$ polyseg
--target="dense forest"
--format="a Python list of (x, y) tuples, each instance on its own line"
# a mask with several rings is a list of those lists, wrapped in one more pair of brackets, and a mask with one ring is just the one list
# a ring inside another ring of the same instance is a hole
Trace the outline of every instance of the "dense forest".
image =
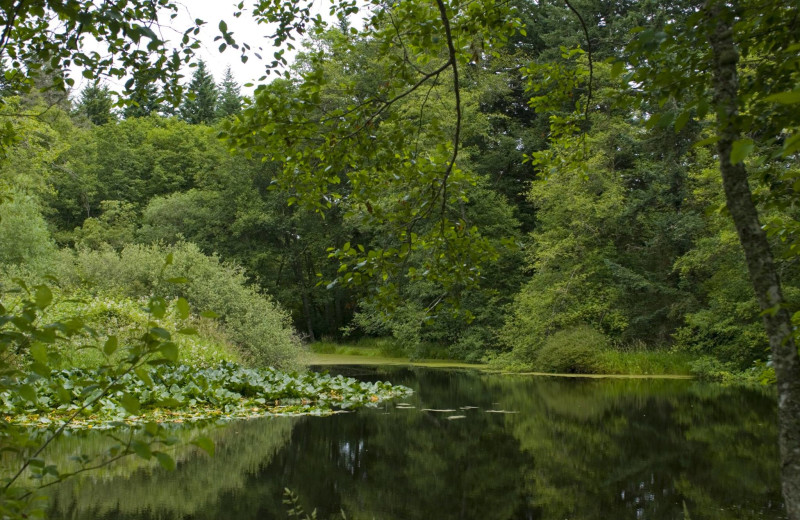
[[(383, 125), (377, 116), (367, 139), (398, 140), (397, 152), (413, 147), (414, 156), (371, 157), (371, 164), (355, 163), (340, 146), (334, 159), (352, 163), (328, 174), (334, 191), (301, 174), (286, 179), (287, 157), (335, 138), (337, 129), (319, 119), (381, 97), (397, 66), (378, 42), (352, 35), (347, 22), (309, 38), (286, 78), (258, 87), (255, 101), (244, 97), (230, 72), (216, 84), (202, 60), (191, 76), (183, 103), (173, 108), (152, 82), (136, 92), (135, 102), (120, 109), (102, 81), (67, 96), (51, 91), (14, 97), (13, 87), (4, 89), (3, 118), (18, 129), (3, 161), (1, 253), (4, 283), (53, 273), (68, 295), (75, 291), (124, 307), (157, 289), (156, 266), (171, 251), (176, 258), (175, 272), (192, 280), (184, 292), (192, 304), (222, 314), (217, 339), (233, 347), (228, 356), (246, 355), (267, 364), (290, 364), (294, 332), (305, 340), (392, 336), (394, 352), (416, 357), (445, 357), (550, 371), (631, 371), (625, 359), (653, 360), (653, 370), (685, 370), (689, 360), (694, 371), (710, 377), (752, 370), (767, 378), (768, 344), (734, 227), (728, 216), (713, 151), (693, 145), (709, 135), (702, 117), (674, 124), (685, 112), (676, 99), (649, 106), (624, 102), (626, 80), (607, 62), (624, 53), (633, 27), (689, 15), (691, 9), (643, 3), (586, 3), (590, 56), (580, 22), (565, 6), (520, 2), (517, 10), (525, 29), (499, 50), (477, 58), (461, 71), (461, 150), (445, 214), (425, 210), (425, 190), (405, 191), (416, 160), (436, 161), (442, 152), (437, 136), (456, 125), (447, 74), (396, 103)], [(752, 188), (760, 204), (789, 302), (797, 301), (798, 282), (792, 238), (794, 160), (770, 161), (771, 149), (752, 151)], [(265, 139), (243, 147), (236, 139), (270, 116), (284, 145)], [(396, 165), (395, 176), (370, 185), (351, 173), (383, 175)], [(302, 132), (279, 121), (280, 116), (305, 121)], [(281, 328), (284, 313), (291, 317), (292, 332)], [(101, 321), (108, 309), (88, 310)], [(585, 108), (591, 79), (591, 110)], [(316, 96), (313, 106), (302, 97)]]
[[(72, 89), (67, 66), (56, 58), (32, 68), (39, 73), (21, 80), (11, 52), (0, 83), (0, 286), (5, 310), (29, 304), (45, 323), (81, 318), (74, 330), (61, 327), (57, 356), (3, 347), (3, 366), (17, 369), (46, 361), (60, 367), (97, 368), (117, 356), (116, 344), (137, 342), (141, 329), (185, 331), (172, 347), (158, 347), (165, 357), (202, 368), (226, 362), (297, 370), (317, 341), (351, 343), (384, 337), (382, 354), (415, 359), (442, 358), (489, 364), (505, 370), (569, 373), (693, 374), (712, 380), (772, 384), (776, 379), (769, 321), (800, 312), (797, 127), (798, 37), (797, 5), (744, 3), (736, 9), (689, 1), (672, 2), (583, 0), (563, 3), (516, 1), (489, 10), (484, 3), (405, 2), (373, 9), (367, 22), (348, 19), (350, 4), (337, 6), (338, 23), (324, 26), (299, 9), (309, 27), (281, 25), (276, 42), (295, 41), (299, 52), (290, 64), (278, 50), (266, 80), (247, 96), (231, 71), (215, 79), (201, 59), (183, 79), (171, 61), (122, 63), (138, 69), (121, 97), (91, 71), (84, 89)], [(746, 258), (724, 168), (743, 168), (783, 291), (782, 299), (760, 300), (752, 256)], [(247, 53), (221, 23), (222, 43)], [(725, 98), (724, 80), (738, 82), (738, 97)], [(712, 11), (720, 21), (716, 33), (702, 29)], [(268, 23), (282, 20), (266, 11), (259, 14)]]

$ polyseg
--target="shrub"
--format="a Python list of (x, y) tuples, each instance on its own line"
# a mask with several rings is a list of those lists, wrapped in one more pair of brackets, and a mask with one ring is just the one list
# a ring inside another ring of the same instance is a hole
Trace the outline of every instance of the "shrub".
[(96, 249), (106, 244), (117, 250), (121, 249), (127, 244), (134, 242), (137, 217), (134, 205), (123, 201), (107, 200), (100, 203), (102, 213), (97, 217), (92, 217), (85, 219), (82, 226), (74, 230), (74, 242), (80, 247)]
[(771, 363), (764, 363), (756, 360), (750, 368), (743, 370), (737, 370), (737, 365), (732, 362), (725, 363), (712, 356), (704, 356), (691, 363), (692, 372), (699, 380), (718, 382), (725, 384), (755, 386), (775, 384), (775, 373)]
[(17, 191), (0, 189), (0, 249), (0, 264), (13, 265), (25, 264), (34, 267), (48, 258), (55, 252), (55, 247), (37, 202), (30, 196)]
[[(182, 243), (174, 247), (129, 245), (118, 254), (109, 248), (97, 251), (82, 250), (75, 253), (63, 253), (57, 266), (58, 277), (77, 286), (85, 285), (97, 292), (109, 292), (132, 298), (146, 297), (155, 294), (168, 298), (184, 297), (198, 310), (211, 310), (219, 315), (223, 333), (240, 348), (247, 361), (257, 365), (293, 369), (300, 368), (300, 343), (291, 328), (288, 315), (267, 296), (248, 283), (241, 267), (222, 262), (218, 257), (204, 255), (194, 244)], [(164, 267), (165, 258), (172, 253), (172, 264)], [(185, 283), (168, 283), (168, 279), (185, 279)]]
[[(63, 321), (78, 316), (84, 321), (85, 326), (99, 332), (96, 339), (87, 335), (74, 337), (60, 345), (62, 357), (69, 362), (67, 367), (94, 368), (106, 362), (98, 350), (83, 348), (89, 344), (102, 344), (110, 335), (115, 335), (123, 346), (135, 343), (153, 321), (160, 327), (170, 331), (175, 331), (187, 327), (196, 328), (200, 333), (191, 335), (173, 334), (173, 339), (179, 347), (179, 362), (196, 367), (208, 367), (224, 361), (237, 362), (240, 357), (235, 348), (227, 342), (225, 336), (211, 320), (194, 318), (187, 322), (179, 322), (174, 314), (168, 314), (160, 319), (155, 319), (145, 311), (147, 300), (136, 301), (130, 298), (109, 296), (104, 294), (83, 295), (79, 292), (58, 300), (44, 312), (43, 319), (47, 322)], [(118, 356), (124, 356), (125, 349), (121, 349)]]
[(609, 341), (605, 335), (586, 325), (581, 325), (566, 330), (560, 331), (546, 339), (536, 355), (535, 362), (536, 369), (546, 372), (561, 373), (581, 373), (588, 374), (605, 372), (601, 359), (600, 352), (609, 347)]

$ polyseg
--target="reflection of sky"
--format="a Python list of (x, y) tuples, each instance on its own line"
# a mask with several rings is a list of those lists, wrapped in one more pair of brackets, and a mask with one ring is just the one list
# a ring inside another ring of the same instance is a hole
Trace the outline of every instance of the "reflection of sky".
[(355, 475), (356, 470), (358, 469), (360, 465), (359, 461), (362, 459), (362, 455), (364, 451), (364, 443), (363, 439), (360, 439), (354, 448), (349, 441), (340, 442), (339, 450), (345, 468), (351, 475)]

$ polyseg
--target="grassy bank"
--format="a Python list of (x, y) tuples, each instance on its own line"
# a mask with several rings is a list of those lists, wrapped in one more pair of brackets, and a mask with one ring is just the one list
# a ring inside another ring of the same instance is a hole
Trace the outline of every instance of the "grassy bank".
[[(445, 359), (412, 359), (405, 355), (401, 346), (392, 338), (363, 338), (355, 342), (349, 343), (340, 343), (324, 340), (309, 344), (310, 355), (306, 361), (311, 365), (404, 365), (457, 368), (482, 368), (486, 365), (469, 364), (462, 361)], [(437, 350), (430, 347), (429, 351)]]
[[(310, 354), (309, 363), (313, 365), (334, 365), (351, 364), (374, 365), (406, 364), (418, 366), (475, 368), (496, 372), (532, 373), (571, 375), (670, 376), (692, 376), (691, 363), (696, 359), (691, 355), (660, 350), (654, 351), (647, 350), (621, 351), (605, 348), (596, 350), (586, 346), (577, 346), (549, 360), (525, 362), (506, 356), (499, 356), (487, 364), (469, 364), (458, 360), (436, 359), (411, 359), (403, 354), (402, 348), (391, 338), (365, 338), (356, 342), (340, 343), (332, 341), (319, 341), (309, 345)], [(574, 355), (578, 350), (582, 355), (578, 360)]]

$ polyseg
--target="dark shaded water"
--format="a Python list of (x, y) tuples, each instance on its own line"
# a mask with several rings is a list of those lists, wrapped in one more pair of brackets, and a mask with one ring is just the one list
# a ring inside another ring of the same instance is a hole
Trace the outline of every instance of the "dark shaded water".
[[(499, 376), (441, 369), (361, 368), (339, 369), (348, 375), (409, 385), (417, 393), (405, 401), (416, 408), (401, 409), (395, 401), (382, 407), (324, 418), (314, 417), (261, 419), (208, 428), (205, 433), (216, 440), (217, 454), (213, 459), (190, 450), (176, 453), (179, 469), (170, 473), (134, 460), (67, 484), (55, 491), (50, 512), (53, 519), (257, 519), (288, 518), (281, 497), (284, 487), (293, 490), (308, 509), (316, 507), (322, 520), (344, 509), (348, 519), (684, 519), (684, 504), (693, 519), (784, 519), (779, 489), (774, 398), (757, 391), (725, 388), (688, 381), (592, 380)], [(66, 439), (53, 454), (103, 449), (104, 439), (95, 432)], [(450, 409), (454, 412), (429, 412), (423, 408)]]

